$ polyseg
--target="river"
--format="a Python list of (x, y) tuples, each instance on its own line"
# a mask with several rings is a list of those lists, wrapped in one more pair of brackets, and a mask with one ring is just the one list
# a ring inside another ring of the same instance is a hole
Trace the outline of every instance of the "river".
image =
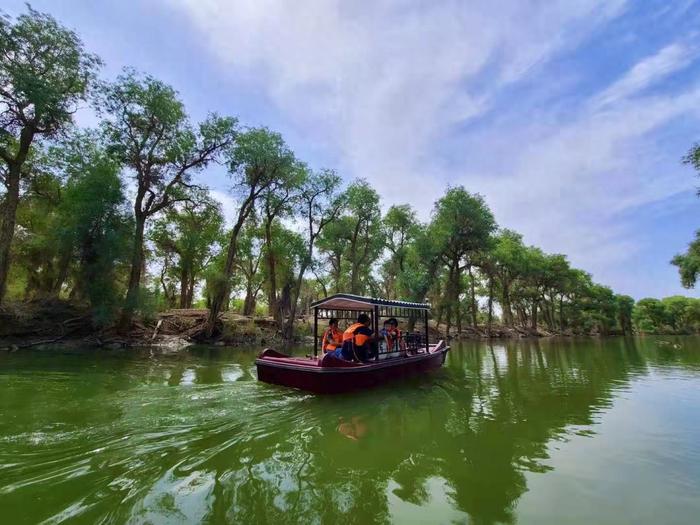
[(454, 344), (443, 369), (430, 376), (342, 397), (320, 397), (256, 382), (253, 349), (195, 347), (173, 356), (145, 351), (39, 350), (0, 354), (0, 518), (1, 523), (343, 523), (696, 524), (700, 513), (700, 339), (686, 336)]

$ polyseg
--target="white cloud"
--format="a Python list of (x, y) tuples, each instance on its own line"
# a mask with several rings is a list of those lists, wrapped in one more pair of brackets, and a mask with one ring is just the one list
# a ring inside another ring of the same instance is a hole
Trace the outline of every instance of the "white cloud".
[(681, 43), (672, 43), (634, 65), (625, 75), (597, 96), (594, 101), (597, 106), (611, 105), (623, 99), (633, 95), (662, 80), (669, 75), (688, 66), (697, 56), (697, 49)]
[[(290, 119), (304, 123), (308, 141), (329, 141), (340, 153), (343, 174), (368, 178), (390, 200), (416, 200), (417, 195), (433, 200), (442, 190), (443, 184), (429, 180), (425, 159), (433, 155), (432, 146), (446, 128), (481, 115), (489, 106), (490, 97), (498, 88), (516, 81), (608, 18), (620, 12), (624, 1), (587, 0), (573, 3), (566, 0), (547, 2), (433, 2), (415, 3), (399, 0), (373, 2), (313, 1), (293, 2), (258, 0), (225, 3), (214, 0), (179, 0), (179, 4), (198, 27), (222, 62), (264, 87)], [(485, 90), (469, 84), (492, 63), (496, 68)]]
[[(608, 22), (625, 13), (628, 4), (624, 0), (439, 2), (310, 0), (293, 2), (262, 0), (223, 2), (212, 0), (177, 0), (177, 4), (198, 28), (223, 66), (265, 92), (283, 116), (304, 133), (300, 140), (329, 147), (340, 161), (339, 172), (348, 177), (365, 177), (381, 192), (385, 203), (411, 202), (425, 218), (447, 183), (460, 184), (484, 194), (502, 224), (524, 232), (527, 240), (548, 250), (570, 254), (573, 262), (602, 275), (613, 275), (615, 268), (632, 257), (644, 240), (619, 218), (622, 213), (693, 186), (678, 164), (678, 152), (658, 152), (653, 134), (684, 114), (697, 116), (700, 99), (698, 87), (678, 88), (675, 93), (643, 97), (644, 91), (689, 66), (697, 57), (697, 49), (681, 36), (621, 74), (619, 79), (583, 101), (559, 73), (545, 70), (556, 58), (576, 49)], [(545, 100), (559, 89), (568, 89), (572, 102), (548, 106), (531, 105), (517, 91), (523, 80)], [(662, 163), (672, 162), (673, 168), (661, 170)]]

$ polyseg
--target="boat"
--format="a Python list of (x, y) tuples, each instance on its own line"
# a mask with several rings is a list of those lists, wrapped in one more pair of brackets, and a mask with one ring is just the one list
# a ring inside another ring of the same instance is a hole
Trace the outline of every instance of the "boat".
[[(258, 381), (294, 388), (319, 394), (334, 394), (371, 388), (399, 379), (424, 374), (441, 367), (445, 360), (449, 348), (443, 340), (429, 343), (428, 328), (429, 304), (373, 298), (341, 293), (322, 299), (311, 304), (314, 314), (313, 336), (314, 340), (314, 354), (306, 356), (292, 356), (267, 348), (256, 359)], [(374, 334), (379, 333), (379, 322), (381, 318), (400, 318), (423, 322), (423, 331), (406, 334), (404, 342), (405, 350), (396, 356), (380, 349), (376, 358), (367, 362), (346, 361), (329, 354), (319, 356), (319, 320), (338, 319), (352, 324), (362, 312), (371, 316)]]

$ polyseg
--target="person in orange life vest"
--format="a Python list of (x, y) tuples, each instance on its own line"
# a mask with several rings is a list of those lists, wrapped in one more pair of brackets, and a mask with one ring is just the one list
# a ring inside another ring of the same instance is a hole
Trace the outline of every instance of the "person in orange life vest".
[(329, 327), (324, 333), (322, 341), (322, 348), (324, 352), (330, 352), (339, 349), (342, 345), (343, 340), (342, 337), (343, 334), (338, 327), (338, 319), (332, 317), (329, 321)]
[(375, 340), (373, 332), (370, 328), (371, 321), (369, 316), (363, 313), (359, 315), (356, 323), (347, 328), (343, 334), (343, 342), (339, 356), (346, 360), (353, 360), (366, 361), (376, 356), (376, 350), (373, 344)]
[(403, 342), (401, 338), (401, 332), (398, 327), (398, 322), (395, 318), (391, 318), (384, 322), (384, 327), (381, 334), (384, 338), (388, 354), (389, 353), (402, 350)]

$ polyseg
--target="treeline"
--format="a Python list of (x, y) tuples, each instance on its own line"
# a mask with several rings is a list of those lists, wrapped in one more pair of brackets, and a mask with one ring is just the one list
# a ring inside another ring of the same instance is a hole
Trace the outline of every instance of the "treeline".
[[(495, 324), (527, 330), (578, 333), (631, 333), (634, 324), (646, 331), (696, 331), (700, 324), (697, 304), (690, 300), (679, 310), (677, 297), (661, 301), (663, 316), (654, 300), (635, 301), (593, 281), (588, 273), (572, 267), (565, 256), (526, 245), (518, 233), (499, 228), (483, 197), (453, 186), (435, 203), (429, 222), (421, 222), (410, 205), (394, 205), (383, 214), (379, 195), (364, 179), (345, 184), (333, 170), (314, 170), (298, 158), (279, 134), (263, 127), (243, 127), (236, 118), (212, 114), (197, 125), (192, 124), (175, 89), (152, 77), (127, 69), (112, 83), (97, 78), (101, 60), (85, 50), (79, 37), (47, 15), (29, 9), (24, 16), (0, 19), (0, 136), (2, 224), (0, 228), (0, 300), (60, 297), (91, 306), (95, 327), (116, 326), (127, 331), (134, 316), (169, 308), (208, 307), (207, 336), (215, 333), (220, 312), (234, 307), (247, 315), (265, 312), (274, 318), (282, 335), (293, 338), (295, 319), (310, 301), (337, 291), (433, 303), (436, 320), (452, 332), (481, 326), (490, 331)], [(197, 184), (212, 164), (224, 165), (230, 178), (230, 192), (237, 205), (227, 226), (220, 204), (205, 186)], [(77, 108), (90, 105), (100, 121), (94, 129), (77, 129), (72, 120)]]

